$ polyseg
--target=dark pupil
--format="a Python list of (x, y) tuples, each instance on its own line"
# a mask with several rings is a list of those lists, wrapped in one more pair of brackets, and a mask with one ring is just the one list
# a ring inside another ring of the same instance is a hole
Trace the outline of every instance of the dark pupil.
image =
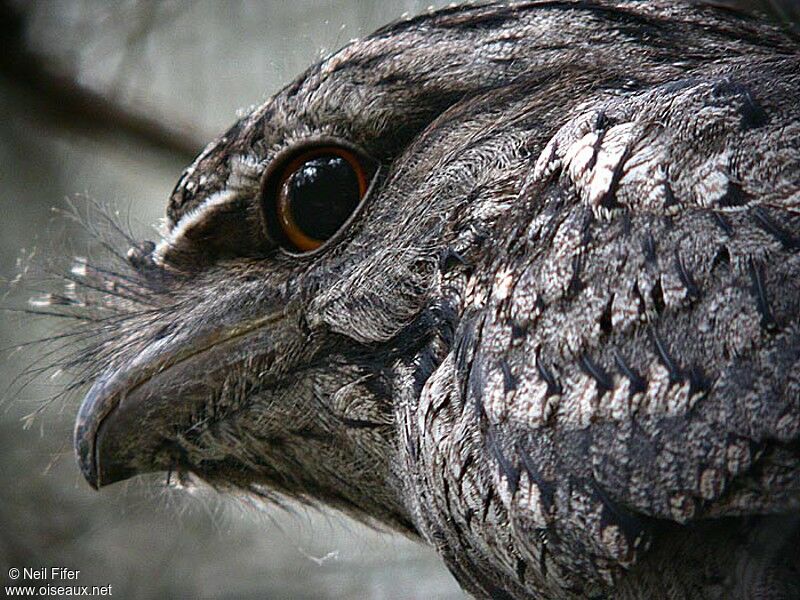
[(360, 200), (360, 190), (357, 175), (347, 160), (334, 155), (322, 155), (306, 162), (291, 176), (286, 193), (291, 215), (296, 225), (305, 235), (318, 240), (327, 240), (339, 229), (356, 208)]

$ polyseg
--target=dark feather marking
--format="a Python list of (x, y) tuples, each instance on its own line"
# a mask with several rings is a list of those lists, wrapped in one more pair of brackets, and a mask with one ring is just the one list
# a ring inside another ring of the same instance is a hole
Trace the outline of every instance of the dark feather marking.
[(471, 528), (472, 521), (475, 515), (475, 511), (471, 507), (466, 509), (465, 514), (465, 524), (468, 529), (472, 529)]
[[(546, 164), (553, 164), (557, 159), (559, 145), (557, 140), (553, 140), (550, 152), (547, 159)], [(525, 150), (531, 155), (532, 159), (535, 155), (535, 150), (539, 147), (534, 145), (528, 146), (533, 143), (529, 141), (530, 142), (526, 142)], [(557, 177), (561, 170), (561, 167), (550, 172), (547, 181), (551, 181)]]
[(711, 264), (711, 270), (712, 274), (716, 269), (722, 267), (729, 269), (731, 260), (730, 253), (726, 246), (720, 246), (715, 254)]
[(620, 220), (622, 227), (622, 232), (623, 236), (627, 237), (631, 234), (633, 226), (633, 222), (629, 211), (626, 211), (621, 215)]
[(665, 302), (663, 294), (663, 290), (660, 278), (658, 278), (655, 284), (651, 290), (651, 297), (656, 313), (661, 314), (665, 311)]
[(723, 214), (717, 211), (712, 211), (712, 216), (713, 214), (715, 224), (720, 227), (720, 228), (726, 235), (731, 236), (733, 235), (733, 228), (728, 218)]
[(675, 265), (681, 282), (684, 286), (690, 299), (695, 300), (699, 299), (700, 295), (700, 290), (695, 281), (691, 272), (687, 269), (678, 249), (675, 250)]
[(713, 85), (712, 94), (715, 98), (721, 98), (726, 100), (735, 99), (740, 101), (739, 110), (741, 116), (740, 127), (744, 131), (761, 127), (765, 125), (769, 122), (768, 116), (765, 110), (755, 99), (751, 91), (746, 85), (732, 81), (729, 79), (725, 79)]
[(429, 378), (439, 365), (439, 362), (436, 350), (432, 347), (426, 347), (419, 355), (417, 363), (412, 374), (413, 387), (415, 396), (419, 396), (424, 386), (427, 382)]
[(640, 289), (637, 281), (634, 281), (633, 288), (633, 294), (637, 300), (637, 311), (640, 316), (644, 315), (646, 308), (646, 303), (643, 295)]
[(611, 334), (613, 329), (613, 316), (612, 318), (614, 295), (612, 294), (605, 306), (599, 320), (599, 324), (602, 334), (607, 336)]
[[(442, 490), (446, 508), (448, 514), (452, 514), (452, 509), (450, 495), (450, 488), (448, 480), (445, 476), (441, 480), (443, 489)], [(456, 524), (455, 523), (451, 523), (451, 526)], [(457, 535), (460, 532), (456, 531)], [(457, 537), (461, 537), (460, 535)]]
[(650, 337), (656, 349), (659, 358), (663, 366), (668, 370), (671, 384), (675, 384), (683, 380), (683, 373), (668, 351), (664, 343), (656, 331), (652, 326), (649, 330)]
[(487, 445), (490, 453), (496, 460), (498, 464), (500, 475), (506, 479), (512, 496), (517, 492), (519, 484), (520, 472), (519, 467), (511, 463), (504, 454), (496, 438), (494, 431), (489, 427), (486, 432)]
[(790, 251), (795, 251), (800, 249), (800, 240), (774, 222), (764, 208), (760, 207), (756, 207), (750, 212), (760, 227), (779, 241), (784, 249)]
[(517, 576), (520, 581), (522, 585), (525, 585), (525, 576), (527, 568), (527, 564), (522, 558), (518, 558), (516, 562), (516, 570)]
[(581, 275), (583, 268), (583, 255), (579, 253), (572, 257), (572, 275), (567, 290), (567, 297), (575, 297), (586, 286), (581, 280)]
[(543, 507), (544, 512), (549, 512), (553, 504), (555, 493), (555, 489), (553, 485), (544, 479), (528, 453), (519, 443), (516, 447), (516, 453), (519, 457), (521, 462), (521, 466), (528, 475), (529, 480), (538, 487), (540, 497)]
[(663, 184), (664, 191), (665, 195), (664, 208), (670, 208), (678, 204), (679, 204), (673, 189), (669, 180), (669, 174), (667, 169), (667, 175)]
[(712, 383), (699, 365), (695, 364), (688, 369), (687, 375), (689, 382), (689, 397), (692, 398), (697, 395), (706, 395), (711, 388)]
[(482, 363), (473, 359), (469, 370), (468, 381), (468, 388), (474, 402), (474, 407), (476, 415), (479, 419), (483, 419), (487, 416), (483, 402), (484, 389), (486, 389), (487, 383)]
[(541, 355), (537, 355), (536, 366), (541, 379), (546, 382), (547, 386), (546, 396), (549, 397), (555, 395), (560, 395), (563, 393), (563, 389), (560, 383), (558, 382), (553, 374), (545, 364), (541, 358)]
[(768, 331), (772, 332), (776, 331), (778, 327), (772, 312), (763, 278), (763, 266), (752, 259), (749, 261), (749, 268), (752, 284), (752, 292), (755, 298), (757, 309), (761, 317), (761, 327)]
[(437, 403), (432, 402), (427, 405), (425, 416), (425, 422), (430, 423), (436, 420), (444, 409), (450, 406), (450, 395), (448, 394), (442, 398), (438, 398), (439, 402)]
[(581, 239), (580, 243), (583, 248), (587, 247), (592, 242), (592, 225), (594, 225), (596, 220), (593, 211), (586, 209), (581, 225)]
[(583, 354), (580, 359), (579, 362), (581, 369), (595, 380), (599, 390), (599, 395), (601, 398), (604, 393), (613, 390), (613, 380), (609, 374), (598, 364), (591, 360), (587, 354)]
[(494, 487), (490, 484), (488, 484), (488, 488), (486, 493), (482, 501), (483, 502), (481, 514), (481, 520), (485, 522), (487, 518), (488, 512), (490, 508), (494, 498)]
[(453, 344), (455, 335), (455, 328), (458, 321), (458, 312), (452, 301), (445, 300), (440, 302), (434, 303), (431, 307), (431, 313), (434, 317), (435, 327), (447, 348), (451, 348)]
[(509, 365), (505, 358), (501, 357), (499, 361), (500, 368), (503, 374), (504, 392), (507, 393), (516, 389), (518, 384), (517, 378), (513, 374)]
[(463, 462), (457, 476), (457, 480), (460, 487), (463, 483), (463, 480), (470, 467), (471, 467), (475, 460), (474, 455), (471, 453), (466, 456)]
[(471, 263), (464, 258), (461, 254), (451, 247), (448, 246), (446, 249), (441, 252), (439, 261), (442, 271), (448, 271), (455, 267), (460, 266), (467, 267), (467, 269), (471, 269), (472, 267)]
[(642, 248), (646, 261), (651, 263), (655, 263), (656, 259), (656, 244), (654, 239), (652, 233), (648, 232), (644, 239), (642, 243)]
[(589, 160), (586, 164), (585, 168), (588, 172), (595, 167), (598, 155), (606, 132), (605, 127), (607, 120), (604, 113), (600, 111), (595, 120), (594, 128), (597, 132), (597, 138), (593, 145), (593, 153)]
[(610, 127), (614, 125), (616, 121), (610, 118), (608, 114), (602, 108), (595, 117), (594, 124), (594, 129), (602, 131), (604, 133)]
[(471, 318), (465, 324), (461, 336), (456, 343), (456, 364), (457, 372), (461, 381), (461, 388), (462, 398), (466, 400), (472, 392), (474, 399), (473, 406), (477, 419), (484, 420), (486, 415), (482, 400), (485, 378), (480, 364), (476, 367), (475, 362), (478, 356), (472, 356), (467, 365), (467, 357), (471, 348), (475, 343), (475, 331), (477, 318)]
[(461, 335), (456, 338), (454, 351), (455, 357), (455, 366), (457, 371), (461, 376), (465, 375), (468, 368), (468, 360), (471, 350), (475, 344), (475, 318), (467, 320), (461, 329)]
[(512, 340), (517, 340), (525, 337), (527, 333), (527, 328), (516, 321), (512, 321), (511, 326), (511, 334)]
[(749, 195), (745, 193), (741, 185), (732, 181), (728, 181), (726, 192), (719, 200), (719, 205), (723, 207), (734, 207), (741, 206), (747, 203), (749, 199)]
[(546, 561), (547, 543), (547, 539), (543, 533), (540, 546), (539, 567), (542, 577), (546, 578), (548, 571)]
[(601, 514), (601, 529), (605, 524), (612, 523), (618, 526), (625, 536), (630, 546), (638, 546), (644, 541), (644, 537), (646, 532), (644, 523), (632, 513), (610, 498), (610, 497), (600, 486), (596, 481), (591, 480), (591, 485), (597, 497), (603, 505), (603, 510)]
[(621, 206), (617, 201), (616, 194), (619, 182), (624, 172), (624, 168), (627, 161), (630, 156), (631, 151), (630, 147), (626, 147), (619, 161), (615, 164), (608, 189), (603, 196), (599, 203), (603, 207), (607, 209), (615, 209)]
[(630, 397), (638, 393), (642, 393), (646, 391), (648, 384), (646, 380), (626, 362), (619, 352), (615, 349), (613, 352), (615, 362), (620, 372), (630, 381), (629, 389)]

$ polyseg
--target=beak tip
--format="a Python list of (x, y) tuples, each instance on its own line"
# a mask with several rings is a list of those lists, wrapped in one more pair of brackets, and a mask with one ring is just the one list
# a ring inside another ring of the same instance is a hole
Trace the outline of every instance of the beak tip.
[(88, 484), (95, 490), (120, 481), (130, 478), (139, 472), (125, 460), (121, 460), (115, 453), (115, 448), (108, 446), (107, 440), (92, 419), (85, 421), (79, 421), (76, 427), (74, 437), (74, 447), (78, 464), (81, 472)]
[(151, 463), (152, 455), (161, 438), (150, 440), (148, 429), (141, 426), (141, 414), (138, 403), (129, 399), (122, 411), (121, 400), (130, 386), (129, 381), (122, 376), (116, 377), (112, 374), (97, 381), (88, 392), (79, 409), (74, 430), (73, 444), (78, 466), (87, 483), (95, 490), (159, 468)]
[(99, 483), (97, 479), (94, 475), (94, 473), (88, 472), (82, 468), (81, 470), (87, 482), (94, 491), (99, 491), (100, 487)]

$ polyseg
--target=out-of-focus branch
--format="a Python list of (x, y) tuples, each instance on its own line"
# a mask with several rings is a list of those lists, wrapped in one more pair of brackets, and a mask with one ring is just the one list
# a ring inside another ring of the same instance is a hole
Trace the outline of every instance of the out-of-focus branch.
[(68, 74), (56, 72), (48, 66), (46, 59), (34, 53), (27, 47), (24, 37), (24, 17), (9, 2), (0, 0), (0, 37), (3, 41), (3, 47), (0, 53), (0, 75), (34, 94), (41, 103), (41, 108), (61, 124), (87, 131), (121, 133), (137, 139), (150, 146), (177, 154), (188, 161), (202, 149), (204, 142), (200, 135), (130, 110), (111, 98), (78, 83), (76, 79)]

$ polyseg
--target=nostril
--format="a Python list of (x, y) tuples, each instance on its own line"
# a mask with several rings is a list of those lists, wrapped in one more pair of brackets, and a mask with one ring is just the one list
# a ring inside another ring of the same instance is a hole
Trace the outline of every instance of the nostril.
[(141, 271), (153, 265), (153, 253), (156, 247), (154, 242), (148, 240), (137, 243), (126, 252), (126, 257), (131, 265), (136, 269)]

